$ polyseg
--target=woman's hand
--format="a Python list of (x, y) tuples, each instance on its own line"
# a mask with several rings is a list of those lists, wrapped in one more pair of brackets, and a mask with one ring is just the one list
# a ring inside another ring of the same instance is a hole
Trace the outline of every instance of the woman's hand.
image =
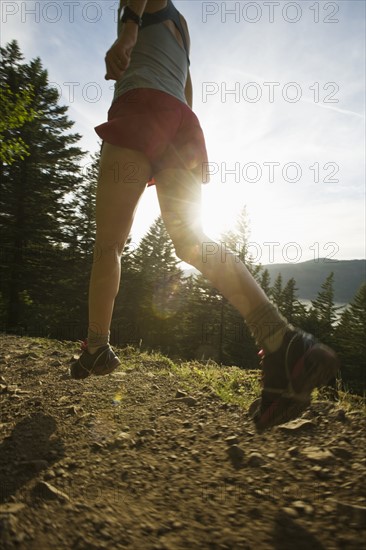
[(108, 51), (105, 57), (106, 71), (105, 80), (118, 80), (129, 66), (131, 53), (136, 43), (138, 34), (138, 27), (133, 21), (128, 21), (123, 24), (120, 36)]

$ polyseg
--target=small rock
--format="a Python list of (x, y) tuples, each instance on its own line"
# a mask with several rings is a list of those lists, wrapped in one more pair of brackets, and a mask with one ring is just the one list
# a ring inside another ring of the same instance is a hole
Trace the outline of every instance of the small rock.
[(236, 445), (239, 443), (239, 440), (237, 436), (230, 436), (225, 439), (225, 441), (229, 446)]
[(176, 392), (175, 397), (175, 398), (179, 398), (186, 397), (188, 395), (187, 392), (178, 389)]
[(293, 446), (288, 449), (288, 454), (289, 452), (290, 456), (294, 456), (293, 457), (298, 455), (299, 454), (299, 450), (297, 446)]
[(145, 428), (147, 429), (143, 429), (138, 432), (137, 431), (137, 435), (142, 436), (150, 435), (154, 435), (156, 434), (156, 430), (152, 428)]
[(124, 481), (126, 481), (128, 479), (129, 475), (129, 471), (127, 470), (123, 470), (120, 475), (121, 475), (121, 479)]
[(248, 458), (247, 464), (249, 465), (247, 466), (258, 467), (262, 466), (265, 462), (265, 461), (260, 453), (256, 452), (251, 452)]
[(340, 421), (340, 422), (344, 422), (347, 420), (347, 416), (344, 410), (343, 409), (339, 409), (337, 410), (336, 410), (333, 416), (334, 419)]
[(235, 444), (230, 446), (227, 450), (227, 452), (230, 458), (231, 459), (235, 461), (243, 461), (245, 454), (242, 448)]
[(76, 415), (82, 411), (82, 408), (79, 406), (73, 405), (69, 407), (68, 407), (66, 411), (67, 413), (72, 415)]
[(337, 446), (339, 447), (332, 447), (331, 450), (333, 454), (340, 458), (345, 459), (350, 459), (352, 456), (352, 452), (346, 448), (345, 447), (341, 447)]
[(14, 514), (18, 512), (23, 509), (25, 505), (21, 503), (6, 503), (4, 504), (0, 504), (0, 515), (10, 514)]
[(285, 515), (295, 519), (296, 518), (298, 518), (298, 514), (299, 515), (296, 509), (289, 507), (283, 507), (281, 510)]
[(251, 507), (249, 510), (249, 516), (254, 519), (259, 519), (264, 516), (263, 515), (262, 511), (257, 507)]
[(122, 447), (129, 442), (132, 444), (134, 442), (131, 436), (128, 432), (122, 432), (124, 431), (120, 432), (119, 432), (115, 438), (109, 441), (108, 442), (107, 444), (109, 448), (118, 448)]
[(58, 399), (58, 403), (68, 403), (70, 399), (70, 397), (68, 396), (62, 396), (62, 397)]
[(182, 397), (175, 399), (178, 401), (186, 404), (189, 406), (194, 406), (197, 404), (197, 400), (194, 398), (190, 396), (184, 396), (186, 397)]
[(296, 501), (294, 501), (291, 506), (301, 513), (308, 515), (311, 515), (313, 512), (313, 507), (310, 505), (300, 500)]
[(326, 480), (330, 478), (331, 477), (331, 473), (329, 469), (328, 468), (324, 468), (318, 465), (316, 465), (311, 468), (311, 469), (319, 478), (320, 479)]
[(39, 481), (33, 489), (33, 493), (36, 497), (47, 500), (57, 499), (59, 500), (68, 502), (71, 499), (67, 495), (52, 485), (44, 481)]
[(130, 445), (131, 448), (134, 447), (137, 449), (142, 447), (143, 446), (145, 442), (145, 438), (143, 437), (138, 437), (140, 438), (136, 438), (136, 440), (131, 440)]
[(291, 432), (296, 432), (308, 430), (312, 429), (315, 425), (311, 420), (303, 419), (298, 419), (291, 421), (279, 426), (280, 431)]
[(318, 462), (323, 464), (331, 462), (334, 460), (334, 455), (328, 450), (313, 446), (308, 446), (310, 447), (305, 447), (302, 452), (303, 455), (307, 458), (313, 461)]

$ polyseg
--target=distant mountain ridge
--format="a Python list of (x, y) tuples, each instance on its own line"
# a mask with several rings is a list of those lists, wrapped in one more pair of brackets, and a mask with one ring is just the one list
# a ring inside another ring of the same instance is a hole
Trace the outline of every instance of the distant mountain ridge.
[(282, 274), (284, 286), (291, 277), (295, 279), (298, 290), (297, 294), (300, 299), (308, 300), (312, 300), (316, 298), (322, 284), (332, 271), (334, 274), (334, 289), (335, 293), (334, 302), (348, 304), (353, 298), (361, 285), (366, 279), (366, 260), (338, 260), (320, 259), (316, 262), (312, 260), (295, 264), (271, 264), (262, 266), (267, 269), (270, 275), (272, 284), (280, 272)]
[[(332, 260), (320, 258), (316, 261), (312, 260), (306, 262), (263, 265), (263, 269), (267, 269), (271, 279), (271, 286), (280, 272), (283, 280), (283, 286), (285, 286), (288, 280), (293, 277), (296, 281), (297, 295), (299, 299), (306, 300), (314, 300), (321, 289), (322, 284), (330, 273), (334, 271), (334, 286), (335, 296), (334, 300), (336, 303), (347, 304), (352, 300), (362, 283), (366, 281), (366, 259), (352, 260)], [(195, 268), (185, 271), (187, 276), (194, 273), (199, 273)]]

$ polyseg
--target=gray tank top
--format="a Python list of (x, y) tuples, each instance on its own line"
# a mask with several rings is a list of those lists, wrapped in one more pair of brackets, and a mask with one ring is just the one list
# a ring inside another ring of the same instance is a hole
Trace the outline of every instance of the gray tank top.
[[(179, 17), (179, 13), (173, 4), (171, 0), (168, 0), (167, 7), (152, 14), (144, 13), (142, 17), (142, 26), (139, 30), (137, 41), (132, 51), (129, 67), (115, 84), (113, 102), (124, 93), (132, 89), (141, 88), (151, 88), (166, 92), (187, 104), (184, 92), (190, 62), (188, 56), (186, 38)], [(183, 49), (168, 27), (162, 22), (168, 19), (172, 19), (181, 34), (185, 48)], [(118, 36), (121, 29), (120, 15), (122, 11), (120, 7), (118, 14)]]

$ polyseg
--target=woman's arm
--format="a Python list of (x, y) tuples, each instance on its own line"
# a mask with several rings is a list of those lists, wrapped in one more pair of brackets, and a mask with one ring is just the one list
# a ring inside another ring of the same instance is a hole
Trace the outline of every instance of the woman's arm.
[[(134, 21), (128, 20), (122, 24), (122, 29), (120, 35), (105, 56), (106, 70), (105, 80), (118, 80), (129, 66), (131, 53), (133, 48), (136, 43), (138, 34), (138, 26)], [(127, 4), (130, 9), (134, 11), (137, 15), (141, 17), (145, 10), (146, 6), (148, 0), (127, 0), (127, 2), (122, 2), (123, 6)]]
[(189, 69), (185, 88), (185, 95), (187, 102), (191, 109), (194, 107), (192, 107), (193, 103), (193, 89), (191, 77)]
[[(187, 102), (191, 109), (192, 109), (193, 101), (193, 89), (191, 77), (189, 69), (188, 68), (187, 81), (186, 79), (185, 91), (185, 95)], [(189, 57), (190, 55), (190, 37), (188, 27), (188, 25), (184, 17), (180, 14), (180, 19), (182, 24), (186, 39), (187, 45), (187, 51)]]

